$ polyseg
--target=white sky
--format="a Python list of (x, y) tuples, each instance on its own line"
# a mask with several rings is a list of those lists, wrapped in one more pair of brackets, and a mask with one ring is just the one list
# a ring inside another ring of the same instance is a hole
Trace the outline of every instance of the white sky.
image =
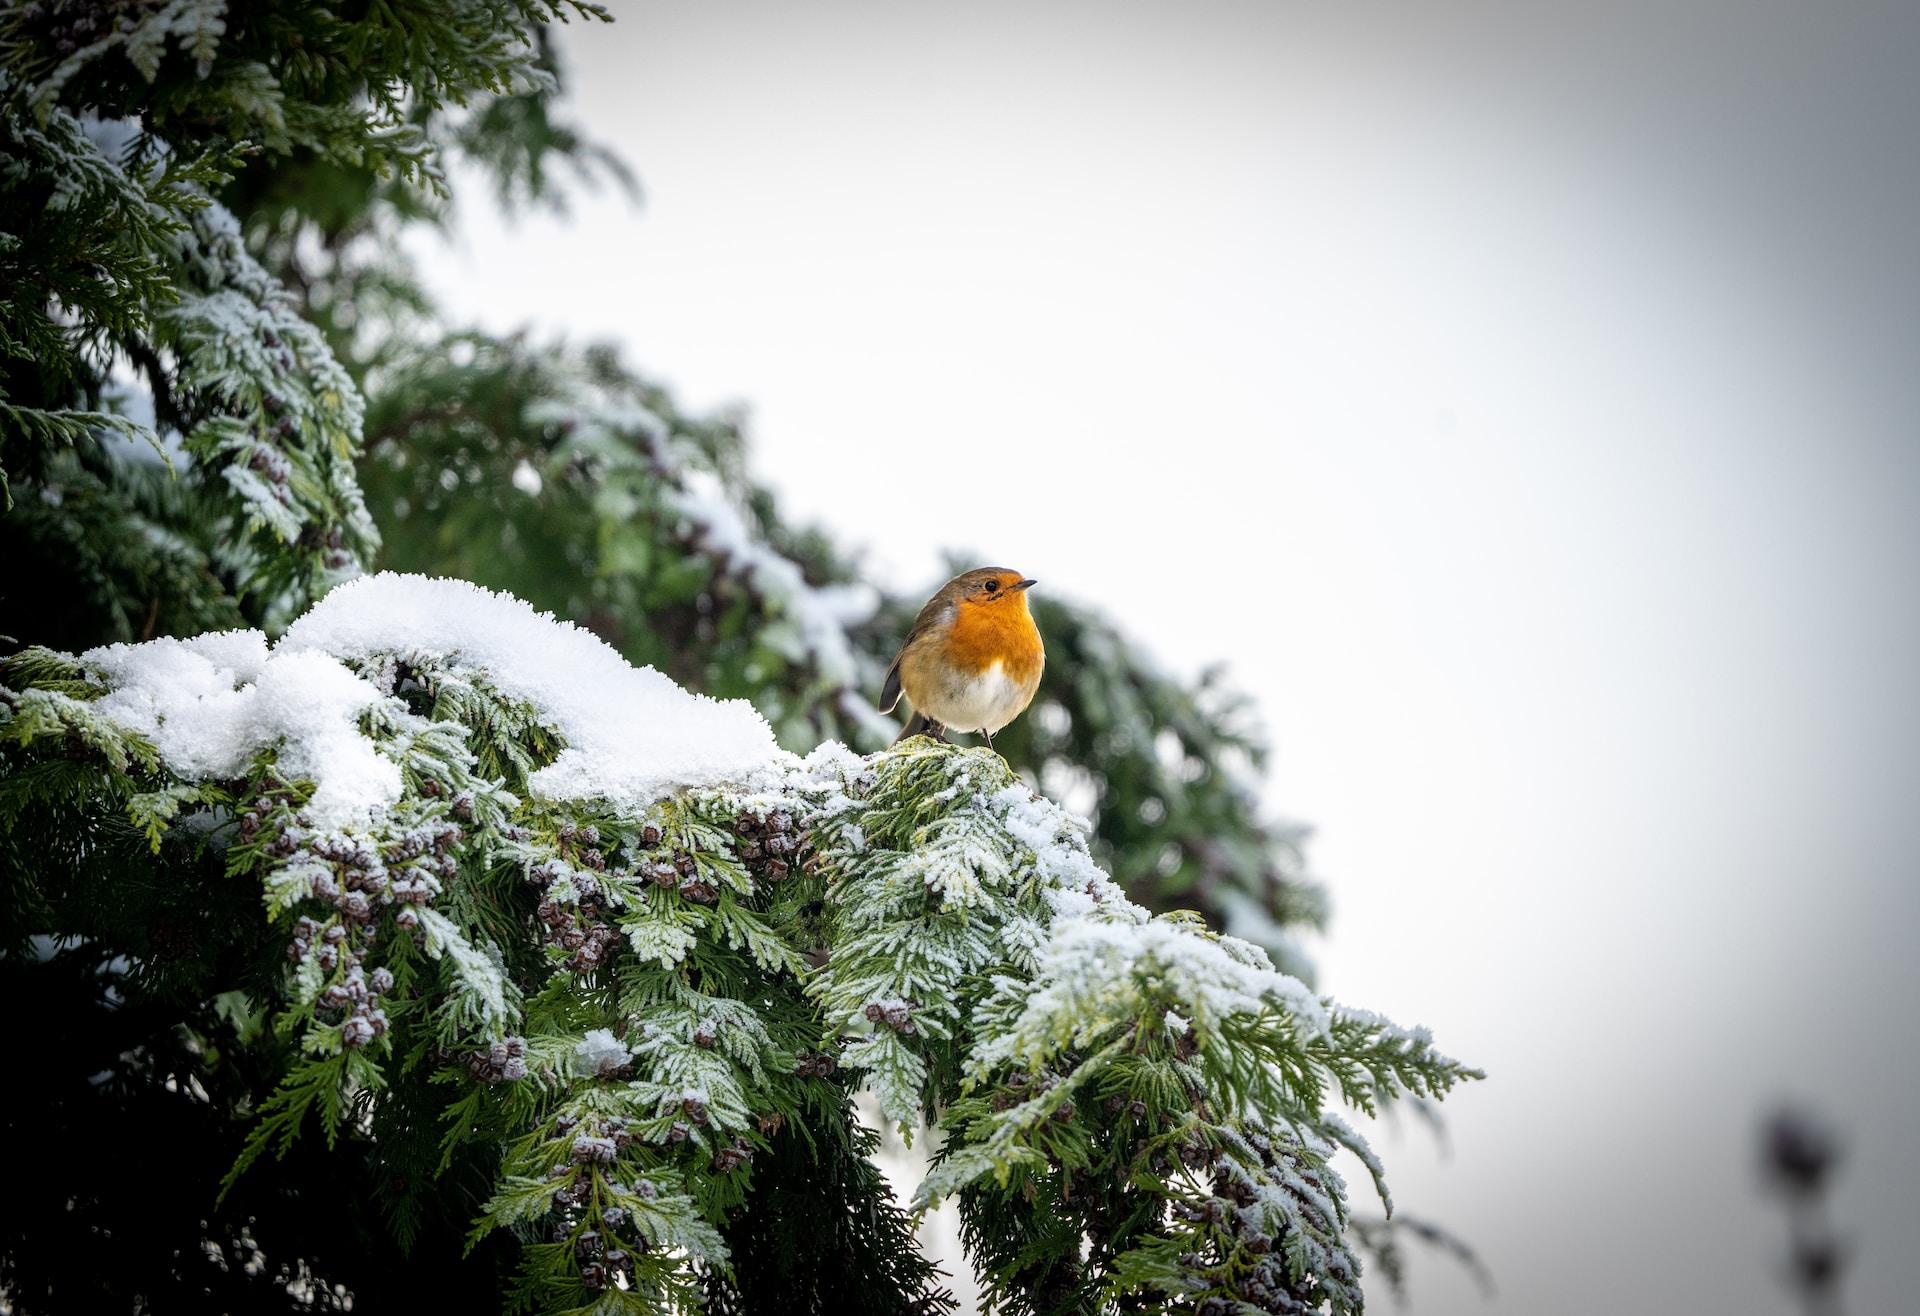
[(795, 514), (827, 523), (897, 589), (932, 588), (942, 550), (964, 547), (1093, 603), (1184, 670), (1221, 657), (1260, 701), (1276, 747), (1271, 805), (1318, 827), (1310, 857), (1336, 898), (1322, 984), (1345, 999), (1425, 1024), (1492, 1077), (1453, 1101), (1450, 1161), (1413, 1130), (1383, 1146), (1401, 1206), (1467, 1235), (1498, 1276), (1491, 1303), (1444, 1262), (1416, 1265), (1415, 1313), (1787, 1312), (1773, 1275), (1785, 1222), (1753, 1189), (1753, 1124), (1776, 1095), (1813, 1097), (1853, 1138), (1838, 1213), (1858, 1253), (1853, 1309), (1903, 1310), (1919, 1286), (1920, 1137), (1913, 1128), (1916, 890), (1906, 831), (1916, 793), (1920, 420), (1918, 15), (1903, 5), (1709, 3), (975, 6), (621, 4), (614, 29), (579, 30), (567, 48), (580, 116), (641, 171), (647, 202), (585, 201), (567, 224), (469, 211), (457, 248), (421, 250), (449, 305), (496, 328), (531, 322), (576, 339), (611, 338), (694, 407), (749, 403), (757, 461)]

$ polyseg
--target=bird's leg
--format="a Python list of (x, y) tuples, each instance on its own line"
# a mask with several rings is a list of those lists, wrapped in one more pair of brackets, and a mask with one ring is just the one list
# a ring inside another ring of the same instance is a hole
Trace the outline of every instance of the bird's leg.
[(930, 739), (940, 743), (946, 743), (946, 727), (942, 724), (929, 719), (926, 732)]
[(980, 734), (984, 737), (986, 744), (990, 751), (993, 751), (993, 742), (991, 733), (984, 727), (980, 729)]

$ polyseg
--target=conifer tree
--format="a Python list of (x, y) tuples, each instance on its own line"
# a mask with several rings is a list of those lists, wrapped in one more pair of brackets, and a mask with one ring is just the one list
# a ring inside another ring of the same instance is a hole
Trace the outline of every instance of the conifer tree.
[[(689, 417), (612, 354), (446, 330), (393, 248), (403, 226), (445, 221), (448, 157), (477, 161), (515, 203), (554, 201), (556, 171), (627, 178), (561, 116), (547, 23), (605, 18), (593, 4), (482, 0), (428, 7), (168, 0), (36, 0), (0, 18), (0, 469), (6, 474), (0, 728), (0, 974), (30, 1008), (8, 1131), (23, 1160), (0, 1254), (0, 1282), (19, 1311), (500, 1305), (527, 1310), (944, 1310), (950, 1303), (875, 1169), (850, 1096), (868, 1086), (903, 1130), (930, 1124), (945, 1140), (920, 1199), (959, 1198), (971, 1256), (1002, 1310), (1355, 1310), (1360, 1302), (1350, 1205), (1329, 1156), (1364, 1146), (1333, 1109), (1440, 1095), (1470, 1072), (1411, 1032), (1312, 995), (1286, 929), (1321, 916), (1292, 831), (1259, 819), (1250, 784), (1260, 750), (1233, 695), (1165, 678), (1104, 620), (1055, 601), (1040, 616), (1063, 673), (995, 753), (890, 739), (868, 700), (906, 603), (877, 596), (822, 532), (792, 527), (750, 475), (738, 425)], [(1286, 957), (1175, 914), (1154, 918), (1137, 904), (1195, 907)], [(1083, 796), (1091, 835), (1034, 786)], [(377, 574), (379, 564), (503, 589)]]
[[(871, 748), (890, 737), (868, 704), (916, 598), (876, 598), (824, 533), (784, 524), (771, 493), (752, 482), (738, 425), (686, 416), (606, 349), (575, 351), (444, 328), (398, 251), (400, 230), (451, 216), (445, 155), (478, 164), (511, 203), (564, 205), (563, 179), (633, 184), (623, 165), (564, 120), (544, 18), (593, 18), (593, 6), (484, 3), (434, 21), (382, 12), (348, 24), (323, 4), (279, 8), (272, 19), (228, 15), (223, 4), (100, 6), (44, 0), (15, 8), (0, 28), (11, 106), (37, 117), (59, 104), (127, 160), (41, 161), (38, 184), (9, 188), (1, 221), (21, 241), (0, 255), (17, 349), (0, 340), (0, 471), (38, 484), (0, 520), (12, 611), (37, 620), (32, 639), (69, 648), (252, 621), (274, 630), (326, 585), (369, 563), (459, 575), (513, 591), (607, 635), (624, 651), (703, 689), (755, 698), (795, 749), (834, 736)], [(1008, 729), (1009, 760), (1075, 797), (1096, 825), (1096, 850), (1154, 908), (1195, 907), (1310, 973), (1288, 930), (1320, 925), (1325, 901), (1301, 864), (1300, 829), (1261, 818), (1252, 784), (1265, 751), (1243, 701), (1214, 676), (1192, 688), (1163, 674), (1110, 622), (1055, 596), (1037, 600), (1056, 663), (1035, 715)], [(275, 354), (311, 358), (278, 387), (250, 332), (210, 341), (250, 360), (251, 430), (227, 414), (212, 418), (163, 328), (194, 292), (193, 272), (151, 242), (107, 260), (141, 230), (107, 193), (56, 183), (46, 170), (125, 181), (150, 157), (195, 153), (199, 176), (143, 179), (167, 207), (239, 228), (248, 261), (279, 282), (272, 301), (307, 322)], [(623, 493), (667, 435), (701, 508)], [(312, 374), (338, 368), (356, 384), (326, 427), (271, 408), (302, 406)], [(244, 537), (298, 545), (285, 582), (249, 580)], [(599, 403), (602, 441), (591, 462), (563, 441), (585, 396)], [(96, 260), (117, 295), (107, 304), (84, 272)], [(756, 537), (785, 562), (754, 561), (745, 544)], [(366, 445), (357, 472), (327, 454)], [(54, 307), (72, 309), (76, 325), (61, 333)], [(332, 480), (334, 507), (309, 506)]]

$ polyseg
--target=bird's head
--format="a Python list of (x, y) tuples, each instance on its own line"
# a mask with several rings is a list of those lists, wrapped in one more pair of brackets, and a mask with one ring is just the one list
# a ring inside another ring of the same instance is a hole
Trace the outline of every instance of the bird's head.
[(1023, 577), (1017, 572), (1002, 568), (987, 567), (969, 571), (954, 578), (943, 588), (942, 595), (957, 607), (1004, 609), (1026, 612), (1026, 591), (1037, 582)]

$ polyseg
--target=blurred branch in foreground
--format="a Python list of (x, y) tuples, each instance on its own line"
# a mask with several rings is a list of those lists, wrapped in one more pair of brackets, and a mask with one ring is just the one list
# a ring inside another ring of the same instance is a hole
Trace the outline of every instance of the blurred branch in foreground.
[(1842, 1310), (1838, 1289), (1849, 1256), (1830, 1223), (1826, 1196), (1840, 1158), (1839, 1139), (1827, 1123), (1811, 1111), (1783, 1106), (1768, 1117), (1761, 1132), (1762, 1167), (1769, 1187), (1785, 1200), (1789, 1209), (1790, 1231), (1787, 1277), (1808, 1316), (1839, 1316)]

